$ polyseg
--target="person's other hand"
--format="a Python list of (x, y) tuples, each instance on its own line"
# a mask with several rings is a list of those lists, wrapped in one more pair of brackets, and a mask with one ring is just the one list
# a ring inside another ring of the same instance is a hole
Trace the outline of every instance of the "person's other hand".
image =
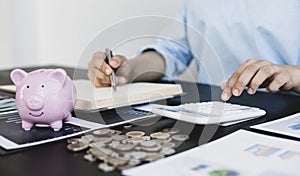
[(128, 61), (127, 60), (124, 56), (118, 55), (113, 56), (111, 60), (110, 60), (108, 65), (105, 61), (105, 53), (103, 52), (98, 52), (94, 53), (92, 58), (90, 62), (88, 64), (88, 77), (91, 82), (97, 87), (104, 87), (111, 86), (110, 77), (114, 68), (116, 70), (117, 82), (118, 85), (127, 83), (127, 79), (128, 73), (127, 65)]
[(240, 96), (245, 87), (249, 87), (247, 91), (249, 94), (253, 94), (261, 87), (266, 87), (267, 91), (272, 92), (280, 89), (285, 90), (292, 90), (300, 92), (300, 66), (284, 65), (280, 65), (274, 64), (268, 61), (262, 60), (253, 59), (249, 59), (240, 66), (234, 73), (229, 80), (223, 83), (221, 87), (223, 91), (221, 95), (221, 99), (225, 101), (229, 100), (232, 95), (236, 96)]

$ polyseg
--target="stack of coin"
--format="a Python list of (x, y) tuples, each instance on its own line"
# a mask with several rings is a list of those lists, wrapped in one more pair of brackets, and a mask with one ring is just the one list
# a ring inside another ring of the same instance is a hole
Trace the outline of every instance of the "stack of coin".
[(110, 172), (116, 170), (116, 169), (121, 170), (133, 167), (142, 163), (147, 162), (151, 162), (165, 157), (172, 154), (176, 153), (175, 147), (181, 142), (189, 139), (189, 136), (184, 134), (179, 134), (180, 131), (176, 129), (164, 129), (160, 132), (151, 133), (148, 137), (145, 132), (141, 131), (130, 131), (123, 135), (121, 131), (110, 129), (99, 129), (101, 130), (96, 130), (91, 134), (82, 136), (81, 138), (73, 138), (68, 140), (68, 144), (67, 149), (74, 152), (85, 151), (84, 159), (90, 162), (100, 161), (98, 168), (105, 172)]

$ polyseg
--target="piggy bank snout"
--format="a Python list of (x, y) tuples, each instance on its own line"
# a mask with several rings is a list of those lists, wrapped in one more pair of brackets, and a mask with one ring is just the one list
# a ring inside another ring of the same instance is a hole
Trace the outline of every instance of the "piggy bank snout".
[(41, 97), (37, 95), (33, 95), (35, 96), (31, 96), (26, 99), (26, 106), (31, 110), (41, 110), (44, 106), (44, 102), (42, 98), (43, 97)]

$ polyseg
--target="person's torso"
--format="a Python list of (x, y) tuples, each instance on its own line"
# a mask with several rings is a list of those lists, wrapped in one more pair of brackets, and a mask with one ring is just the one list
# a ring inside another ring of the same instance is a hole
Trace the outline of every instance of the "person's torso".
[[(217, 84), (224, 80), (217, 79), (228, 79), (235, 70), (245, 61), (250, 58), (262, 59), (270, 61), (277, 64), (285, 64), (300, 65), (300, 0), (187, 0), (186, 9), (186, 21), (189, 28), (196, 31), (201, 37), (197, 37), (188, 30), (188, 40), (192, 51), (201, 48), (205, 50), (210, 46), (211, 52), (204, 51), (200, 55), (202, 65), (200, 65), (199, 80), (202, 82)], [(216, 62), (211, 62), (213, 55), (217, 58), (220, 68), (219, 73), (223, 73), (224, 78), (213, 78), (212, 74), (216, 71), (212, 71), (216, 66)], [(198, 41), (202, 36), (205, 40), (206, 44)], [(210, 72), (206, 78), (202, 78), (207, 70)], [(207, 62), (204, 60), (211, 60)]]

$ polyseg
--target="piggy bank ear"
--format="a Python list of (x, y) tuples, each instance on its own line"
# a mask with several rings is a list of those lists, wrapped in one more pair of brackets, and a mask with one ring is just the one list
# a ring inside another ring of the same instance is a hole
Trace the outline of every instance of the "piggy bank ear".
[(13, 83), (17, 86), (19, 85), (22, 79), (28, 75), (28, 73), (21, 69), (15, 69), (10, 73), (10, 77)]
[(62, 69), (56, 69), (52, 71), (49, 75), (51, 77), (59, 81), (63, 87), (65, 83), (67, 78), (67, 73)]

